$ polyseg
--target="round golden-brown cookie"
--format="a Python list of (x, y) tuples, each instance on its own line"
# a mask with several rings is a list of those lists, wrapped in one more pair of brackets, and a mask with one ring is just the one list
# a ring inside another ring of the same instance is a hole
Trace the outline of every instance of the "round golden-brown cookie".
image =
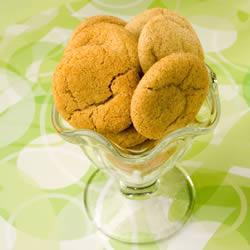
[(118, 25), (123, 26), (127, 25), (125, 24), (127, 23), (123, 20), (117, 17), (105, 15), (96, 15), (98, 16), (93, 16), (85, 19), (85, 20), (81, 22), (79, 26), (77, 26), (73, 32), (71, 39), (72, 39), (80, 33), (81, 33), (82, 30), (87, 27), (98, 23), (109, 23)]
[(113, 51), (111, 51), (99, 46), (85, 46), (68, 52), (62, 59), (55, 71), (53, 78), (53, 92), (56, 108), (65, 119), (75, 128), (90, 129), (103, 133), (117, 133), (129, 127), (131, 123), (130, 112), (130, 105), (133, 92), (139, 81), (138, 73), (135, 69), (130, 67), (130, 63), (125, 60)]
[(190, 28), (186, 25), (181, 23), (179, 17), (175, 18), (174, 16), (169, 17), (168, 15), (157, 15), (149, 20), (145, 25), (141, 31), (138, 43), (138, 54), (140, 63), (144, 73), (156, 62), (160, 59), (164, 57), (173, 53), (183, 52), (190, 53), (196, 55), (203, 60), (204, 58), (204, 54), (199, 40), (195, 32)]
[(131, 116), (133, 124), (137, 131), (144, 136), (151, 139), (159, 139), (168, 133), (174, 130), (185, 126), (189, 123), (194, 121), (195, 117), (199, 110), (208, 92), (209, 80), (207, 69), (203, 61), (195, 55), (188, 53), (177, 53), (163, 58), (152, 66), (142, 78), (137, 87), (132, 98), (131, 105)]
[(191, 25), (186, 19), (175, 12), (169, 10), (164, 8), (154, 8), (146, 10), (145, 11), (141, 13), (136, 16), (130, 21), (126, 24), (125, 28), (131, 32), (131, 33), (135, 34), (138, 39), (143, 28), (148, 21), (152, 18), (159, 15), (162, 15), (169, 19), (175, 21), (173, 22), (181, 23), (179, 24), (193, 31), (193, 29)]
[(140, 68), (137, 46), (137, 41), (136, 37), (122, 26), (116, 24), (103, 22), (99, 22), (85, 27), (81, 29), (81, 31), (70, 40), (65, 50), (65, 53), (73, 49), (78, 48), (82, 46), (89, 45), (99, 45), (109, 50), (112, 50), (121, 55), (126, 61), (130, 62), (131, 66), (137, 68), (138, 71)]
[(148, 139), (146, 138), (137, 132), (133, 126), (131, 125), (130, 127), (124, 130), (119, 133), (115, 134), (114, 133), (106, 134), (106, 137), (121, 147), (126, 148), (130, 148), (140, 144)]

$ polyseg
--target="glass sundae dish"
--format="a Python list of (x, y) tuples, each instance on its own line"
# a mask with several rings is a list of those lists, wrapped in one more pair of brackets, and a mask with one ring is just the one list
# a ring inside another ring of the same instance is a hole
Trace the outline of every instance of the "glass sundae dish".
[(197, 116), (195, 122), (183, 128), (173, 131), (160, 140), (156, 141), (147, 141), (136, 147), (129, 149), (122, 148), (95, 131), (84, 129), (74, 129), (61, 117), (54, 106), (52, 110), (52, 120), (54, 127), (63, 139), (81, 147), (84, 153), (93, 163), (97, 169), (90, 178), (84, 191), (84, 204), (90, 218), (100, 231), (114, 239), (131, 243), (147, 243), (167, 238), (182, 228), (186, 221), (190, 218), (195, 200), (195, 188), (191, 179), (184, 169), (176, 166), (177, 163), (192, 144), (193, 138), (211, 132), (217, 124), (220, 114), (220, 108), (216, 77), (213, 71), (209, 68), (210, 80), (209, 92)]

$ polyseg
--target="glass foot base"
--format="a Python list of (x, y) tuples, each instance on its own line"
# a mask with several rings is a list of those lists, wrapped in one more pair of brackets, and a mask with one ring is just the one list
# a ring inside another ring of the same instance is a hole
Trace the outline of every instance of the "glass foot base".
[(156, 183), (154, 188), (150, 187), (150, 191), (155, 189), (154, 193), (146, 192), (145, 196), (140, 197), (122, 193), (118, 182), (112, 177), (100, 171), (96, 171), (90, 179), (84, 193), (84, 203), (90, 218), (101, 232), (110, 237), (117, 240), (128, 243), (146, 243), (153, 242), (170, 237), (179, 230), (190, 217), (194, 203), (195, 196), (195, 192), (193, 184), (189, 176), (180, 168), (174, 167), (163, 175)]

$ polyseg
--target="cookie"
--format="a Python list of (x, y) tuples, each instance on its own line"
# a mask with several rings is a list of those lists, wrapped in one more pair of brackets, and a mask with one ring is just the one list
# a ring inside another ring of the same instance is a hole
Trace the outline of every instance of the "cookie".
[(203, 61), (195, 55), (188, 53), (177, 53), (163, 58), (152, 66), (143, 77), (140, 81), (133, 95), (131, 103), (131, 116), (133, 124), (137, 131), (144, 136), (151, 139), (159, 139), (168, 133), (179, 128), (181, 128), (194, 121), (195, 117), (199, 110), (208, 92), (209, 80), (207, 69)]
[(127, 23), (123, 20), (117, 17), (105, 15), (96, 15), (98, 16), (93, 16), (85, 19), (85, 20), (81, 22), (79, 26), (76, 27), (71, 37), (71, 39), (72, 39), (80, 33), (81, 33), (82, 30), (87, 27), (98, 23), (109, 23), (118, 25), (123, 26), (127, 25), (125, 24)]
[(133, 126), (130, 126), (130, 127), (119, 133), (115, 134), (106, 134), (106, 137), (112, 141), (119, 146), (125, 148), (130, 148), (138, 145), (142, 143), (148, 139), (146, 138), (137, 132)]
[(82, 46), (89, 45), (98, 45), (103, 47), (108, 50), (112, 50), (121, 55), (125, 60), (130, 62), (131, 66), (137, 68), (137, 70), (140, 70), (140, 66), (139, 62), (137, 46), (137, 41), (136, 37), (122, 26), (115, 24), (103, 22), (99, 22), (88, 26), (84, 28), (76, 35), (70, 40), (66, 49), (65, 48), (65, 53), (73, 49), (78, 48)]
[(127, 128), (131, 125), (130, 110), (130, 104), (133, 92), (137, 85), (139, 80), (138, 72), (131, 67), (130, 63), (123, 59), (116, 53), (99, 46), (84, 46), (65, 54), (55, 71), (53, 78), (53, 91), (55, 104), (57, 109), (60, 113), (73, 127), (81, 129), (91, 129), (101, 133), (117, 133)]
[(184, 26), (193, 31), (191, 24), (183, 17), (178, 14), (177, 13), (164, 8), (151, 8), (153, 9), (148, 9), (134, 17), (131, 21), (126, 24), (125, 28), (131, 32), (131, 33), (135, 34), (138, 39), (140, 34), (140, 33), (146, 23), (153, 17), (160, 15), (162, 15), (171, 20), (173, 20), (176, 22), (180, 23), (180, 25)]
[(156, 62), (160, 59), (164, 57), (173, 53), (183, 52), (187, 53), (191, 53), (197, 56), (203, 60), (204, 58), (204, 54), (199, 40), (195, 32), (191, 29), (181, 23), (179, 18), (175, 18), (174, 16), (169, 17), (168, 15), (159, 15), (152, 18), (146, 23), (141, 32), (138, 42), (138, 53), (139, 59), (142, 69), (144, 73)]

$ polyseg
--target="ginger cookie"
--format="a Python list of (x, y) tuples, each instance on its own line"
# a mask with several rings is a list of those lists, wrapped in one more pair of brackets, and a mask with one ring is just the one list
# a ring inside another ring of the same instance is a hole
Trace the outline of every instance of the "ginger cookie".
[(68, 52), (62, 59), (55, 71), (53, 78), (53, 91), (56, 108), (60, 113), (73, 127), (81, 129), (91, 129), (101, 133), (117, 133), (127, 128), (131, 125), (130, 110), (130, 106), (132, 95), (139, 81), (139, 77), (137, 71), (125, 60), (116, 53), (99, 46), (85, 46)]
[(173, 53), (183, 52), (187, 53), (191, 53), (197, 56), (203, 60), (204, 58), (204, 54), (199, 40), (195, 32), (190, 28), (186, 25), (182, 24), (179, 18), (175, 18), (174, 16), (169, 17), (168, 15), (159, 15), (150, 19), (145, 25), (141, 31), (138, 43), (138, 54), (140, 63), (144, 73), (156, 62), (160, 59), (164, 57)]
[(122, 26), (125, 26), (126, 24), (127, 23), (123, 20), (117, 17), (105, 15), (96, 15), (98, 16), (93, 16), (85, 19), (85, 20), (81, 22), (79, 26), (77, 26), (73, 32), (71, 39), (72, 39), (80, 33), (81, 33), (82, 30), (87, 27), (98, 23), (107, 23), (114, 24)]
[(89, 45), (98, 45), (103, 47), (108, 50), (112, 50), (121, 55), (126, 61), (130, 62), (131, 66), (136, 68), (138, 71), (140, 68), (137, 46), (137, 40), (134, 34), (131, 33), (122, 26), (117, 24), (102, 22), (98, 22), (91, 25), (89, 25), (81, 29), (81, 32), (79, 32), (70, 40), (65, 52), (66, 53), (71, 50), (82, 46)]
[(131, 103), (131, 116), (133, 124), (137, 131), (144, 136), (151, 139), (159, 139), (168, 133), (172, 131), (185, 126), (189, 123), (193, 122), (208, 92), (209, 82), (208, 72), (203, 60), (192, 54), (188, 53), (177, 53), (163, 58), (152, 66), (143, 77), (140, 81), (133, 95)]
[(169, 10), (164, 8), (151, 8), (153, 9), (148, 9), (134, 17), (131, 21), (126, 24), (125, 28), (131, 32), (131, 33), (135, 34), (138, 39), (139, 37), (139, 36), (145, 24), (152, 18), (156, 16), (161, 15), (165, 16), (165, 18), (172, 20), (187, 28), (192, 30), (193, 33), (193, 29), (191, 25), (186, 19), (175, 12)]
[(112, 141), (119, 146), (125, 148), (130, 148), (140, 144), (147, 140), (147, 138), (146, 138), (137, 132), (133, 126), (131, 125), (130, 127), (124, 130), (119, 133), (115, 134), (114, 133), (106, 134), (106, 137)]

